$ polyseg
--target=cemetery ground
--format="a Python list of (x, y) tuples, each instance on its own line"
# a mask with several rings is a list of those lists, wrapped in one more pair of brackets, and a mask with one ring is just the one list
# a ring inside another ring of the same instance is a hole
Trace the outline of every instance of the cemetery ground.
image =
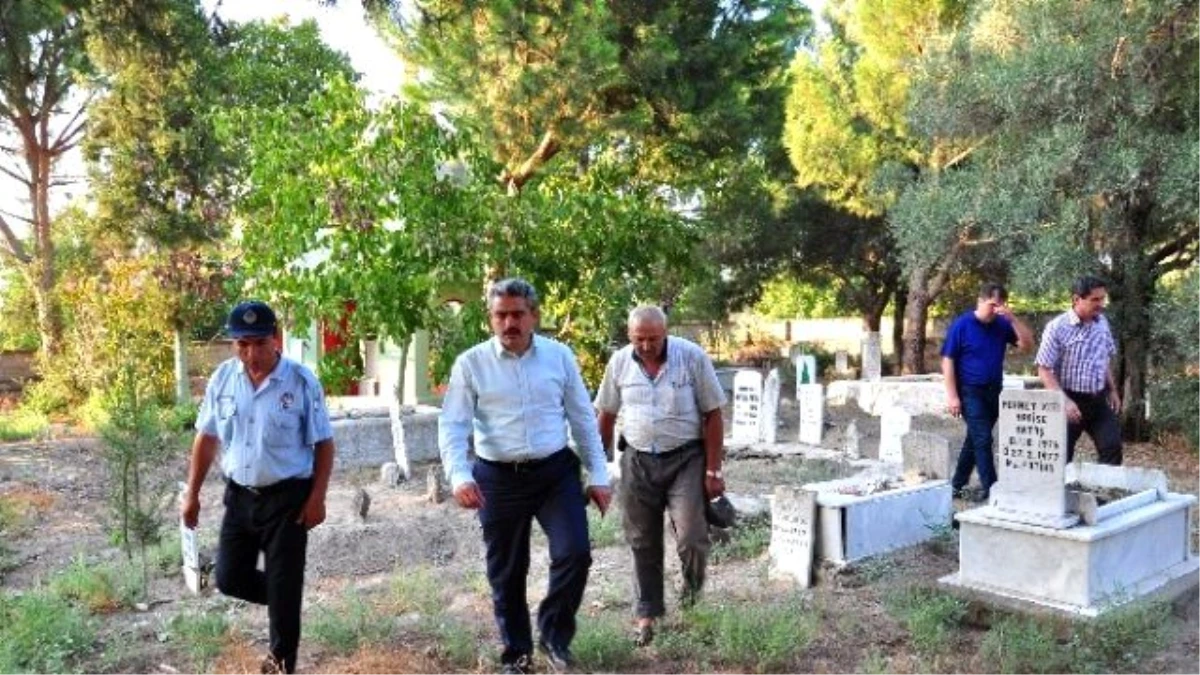
[[(747, 517), (714, 547), (705, 597), (687, 611), (671, 600), (653, 646), (637, 650), (632, 643), (630, 558), (615, 510), (602, 520), (589, 506), (594, 561), (573, 648), (583, 672), (1198, 672), (1197, 597), (1169, 603), (1141, 603), (1089, 622), (1016, 614), (959, 599), (938, 586), (937, 579), (957, 569), (957, 533), (947, 525), (925, 544), (841, 568), (819, 567), (815, 587), (801, 591), (768, 579), (769, 516)], [(110, 541), (104, 460), (97, 439), (66, 435), (57, 439), (0, 444), (0, 672), (255, 672), (266, 647), (266, 610), (210, 592), (194, 597), (186, 591), (179, 570), (178, 534), (166, 526), (164, 541), (149, 552), (149, 593), (138, 597), (139, 572)], [(310, 535), (300, 669), (307, 672), (495, 672), (497, 651), (477, 520), (450, 500), (435, 503), (427, 497), (426, 466), (419, 466), (413, 479), (391, 488), (381, 485), (376, 469), (336, 471), (330, 489), (327, 522)], [(794, 485), (844, 476), (849, 467), (837, 461), (732, 454), (725, 468), (730, 492), (765, 496), (778, 484)], [(1126, 463), (1166, 469), (1173, 491), (1197, 493), (1197, 456), (1183, 449), (1141, 444), (1127, 447)], [(204, 488), (200, 532), (202, 549), (211, 552), (220, 518), (222, 486), (214, 471)], [(533, 608), (544, 591), (547, 569), (545, 539), (536, 528), (529, 594)], [(865, 454), (872, 454), (879, 420), (831, 407), (832, 435), (849, 415), (857, 418)], [(178, 459), (160, 479), (169, 487), (184, 476), (187, 440), (181, 437)], [(678, 564), (669, 535), (666, 546), (668, 588), (678, 581)], [(372, 497), (365, 521), (354, 512), (353, 497), (361, 486)], [(784, 403), (781, 438), (795, 438), (795, 408)], [(167, 523), (172, 522), (174, 495), (166, 495)], [(1085, 440), (1083, 459), (1095, 457)]]

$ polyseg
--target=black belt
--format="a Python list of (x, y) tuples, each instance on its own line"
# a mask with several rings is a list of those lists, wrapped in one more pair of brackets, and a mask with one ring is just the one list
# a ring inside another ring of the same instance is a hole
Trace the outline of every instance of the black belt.
[(248, 486), (240, 484), (226, 477), (227, 485), (233, 489), (238, 491), (242, 491), (257, 497), (264, 497), (279, 493), (311, 482), (311, 478), (295, 478), (285, 479), (269, 485), (263, 486)]
[(649, 450), (642, 450), (638, 449), (634, 446), (630, 445), (628, 447), (632, 448), (641, 455), (659, 457), (669, 457), (689, 449), (698, 448), (703, 448), (703, 439), (695, 439), (686, 442), (669, 450), (657, 452)]
[(517, 473), (524, 472), (533, 471), (546, 465), (557, 459), (565, 452), (571, 452), (568, 446), (545, 457), (530, 459), (523, 459), (511, 461), (500, 461), (492, 460), (477, 456), (478, 461), (489, 466)]

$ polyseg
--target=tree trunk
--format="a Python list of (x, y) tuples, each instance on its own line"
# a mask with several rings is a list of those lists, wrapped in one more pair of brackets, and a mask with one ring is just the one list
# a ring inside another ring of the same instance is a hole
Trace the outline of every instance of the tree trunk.
[(894, 358), (899, 359), (904, 351), (904, 319), (908, 304), (907, 290), (903, 286), (896, 288), (895, 295), (895, 300), (893, 310), (893, 329), (892, 333), (893, 353)]
[(188, 374), (187, 343), (186, 332), (182, 327), (176, 326), (174, 330), (175, 343), (174, 348), (175, 390), (175, 400), (178, 405), (185, 405), (191, 401), (191, 390)]
[(1110, 326), (1117, 342), (1118, 352), (1111, 365), (1123, 404), (1122, 433), (1127, 440), (1137, 441), (1146, 440), (1149, 431), (1145, 413), (1146, 378), (1150, 354), (1150, 335), (1151, 325), (1150, 308), (1154, 298), (1155, 279), (1151, 263), (1140, 249), (1134, 248), (1115, 260), (1110, 290)]
[(928, 308), (932, 301), (925, 287), (923, 275), (915, 272), (908, 292), (903, 324), (903, 347), (901, 367), (901, 374), (921, 374), (925, 372), (924, 356), (926, 343), (926, 324), (928, 316)]

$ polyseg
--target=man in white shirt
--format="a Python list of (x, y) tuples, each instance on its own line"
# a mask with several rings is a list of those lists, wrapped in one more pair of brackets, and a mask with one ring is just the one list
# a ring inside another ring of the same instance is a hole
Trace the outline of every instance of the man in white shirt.
[(665, 314), (658, 307), (642, 306), (631, 311), (627, 324), (630, 344), (615, 353), (609, 362), (596, 399), (601, 437), (606, 447), (611, 447), (618, 412), (624, 411), (621, 502), (626, 538), (633, 552), (638, 646), (647, 646), (652, 641), (654, 621), (665, 613), (663, 569), (663, 510), (671, 516), (684, 579), (684, 602), (691, 602), (702, 589), (710, 543), (705, 503), (724, 494), (722, 467), (723, 425), (721, 409), (726, 400), (710, 358), (698, 345), (678, 337), (667, 338)]
[[(501, 655), (503, 673), (529, 673), (533, 645), (526, 593), (532, 519), (537, 519), (549, 541), (551, 562), (548, 591), (538, 610), (539, 648), (553, 669), (561, 671), (573, 665), (569, 647), (576, 630), (575, 615), (581, 603), (591, 559), (583, 486), (580, 479), (580, 456), (588, 467), (587, 497), (605, 514), (611, 498), (605, 458), (588, 393), (572, 351), (562, 343), (534, 334), (539, 318), (537, 291), (522, 279), (505, 279), (492, 285), (487, 295), (490, 322), (495, 337), (462, 353), (454, 363), (439, 422), (439, 448), (457, 502), (464, 508), (478, 509), (486, 548), (487, 575), (492, 588), (494, 612), (504, 649)], [(579, 449), (579, 456), (568, 447), (567, 427)], [(468, 459), (469, 439), (474, 434), (475, 463)]]

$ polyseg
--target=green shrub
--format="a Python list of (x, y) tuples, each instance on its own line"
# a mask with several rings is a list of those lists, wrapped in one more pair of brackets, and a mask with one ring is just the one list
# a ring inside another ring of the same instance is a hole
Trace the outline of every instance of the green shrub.
[(46, 415), (26, 406), (11, 412), (0, 413), (0, 442), (8, 442), (29, 440), (43, 436), (49, 427), (49, 421)]
[(94, 630), (87, 618), (67, 601), (42, 588), (19, 596), (6, 593), (0, 596), (0, 672), (12, 673), (27, 672), (43, 672), (48, 673), (77, 672), (81, 658), (90, 648), (94, 638)]
[(885, 601), (890, 612), (904, 624), (910, 634), (914, 648), (923, 656), (937, 655), (948, 647), (955, 634), (956, 629), (966, 613), (966, 606), (964, 602), (946, 593), (923, 587), (910, 586), (885, 595)]
[(433, 640), (437, 654), (443, 661), (443, 665), (449, 670), (464, 672), (474, 670), (478, 664), (478, 647), (485, 639), (476, 633), (473, 627), (444, 616), (438, 616), (424, 622), (424, 628)]
[(604, 614), (580, 622), (580, 628), (572, 644), (572, 649), (582, 668), (590, 672), (625, 672), (635, 661), (634, 646), (631, 630), (624, 619), (608, 614)]
[(705, 655), (696, 665), (697, 670), (711, 670), (714, 666), (745, 672), (785, 672), (811, 642), (819, 627), (820, 619), (818, 613), (803, 607), (798, 597), (789, 597), (776, 604), (747, 603), (718, 606), (701, 603), (686, 611), (683, 617), (684, 627), (679, 631), (665, 632), (657, 641), (663, 654), (670, 658), (694, 660), (699, 653)]
[(614, 500), (607, 513), (602, 518), (599, 510), (592, 508), (586, 509), (588, 524), (589, 537), (593, 548), (603, 548), (624, 543), (624, 533), (619, 508)]
[(336, 654), (347, 655), (358, 649), (362, 644), (386, 642), (392, 636), (393, 626), (390, 614), (386, 615), (377, 611), (356, 592), (351, 592), (345, 597), (344, 601), (334, 606), (321, 606), (314, 614), (313, 618), (307, 623), (305, 631), (315, 642), (324, 646)]
[(1200, 387), (1194, 375), (1181, 374), (1169, 375), (1163, 374), (1151, 380), (1148, 387), (1153, 413), (1153, 428), (1159, 439), (1170, 434), (1176, 434), (1186, 440), (1191, 451), (1195, 453), (1200, 444)]
[(771, 532), (771, 527), (769, 515), (764, 515), (745, 519), (735, 525), (730, 531), (730, 538), (728, 542), (716, 544), (712, 547), (710, 559), (714, 565), (736, 560), (748, 560), (757, 558), (769, 547)]
[(171, 432), (190, 432), (194, 427), (199, 411), (199, 404), (194, 402), (189, 402), (163, 408), (160, 412), (160, 418), (165, 429)]
[(1085, 625), (1076, 638), (1079, 646), (1082, 671), (1088, 672), (1139, 669), (1151, 655), (1163, 649), (1171, 636), (1172, 629), (1170, 604), (1161, 600), (1151, 601), (1136, 601), (1106, 612)]
[(228, 640), (228, 623), (224, 615), (217, 613), (189, 613), (175, 615), (169, 623), (173, 635), (186, 652), (195, 666), (194, 672), (205, 672), (210, 664), (219, 654)]
[(422, 618), (440, 614), (444, 607), (442, 593), (445, 583), (432, 568), (424, 565), (397, 571), (391, 582), (392, 599), (395, 604), (395, 609), (398, 613), (417, 612)]
[(1054, 627), (1046, 621), (1031, 617), (1019, 616), (1007, 616), (994, 623), (980, 645), (980, 651), (986, 663), (998, 672), (1044, 673), (1073, 672), (1070, 645), (1059, 644), (1055, 636)]
[(133, 606), (140, 592), (140, 570), (133, 564), (87, 564), (82, 554), (75, 557), (72, 564), (52, 579), (50, 586), (52, 592), (63, 599), (77, 601), (91, 613), (106, 613)]

